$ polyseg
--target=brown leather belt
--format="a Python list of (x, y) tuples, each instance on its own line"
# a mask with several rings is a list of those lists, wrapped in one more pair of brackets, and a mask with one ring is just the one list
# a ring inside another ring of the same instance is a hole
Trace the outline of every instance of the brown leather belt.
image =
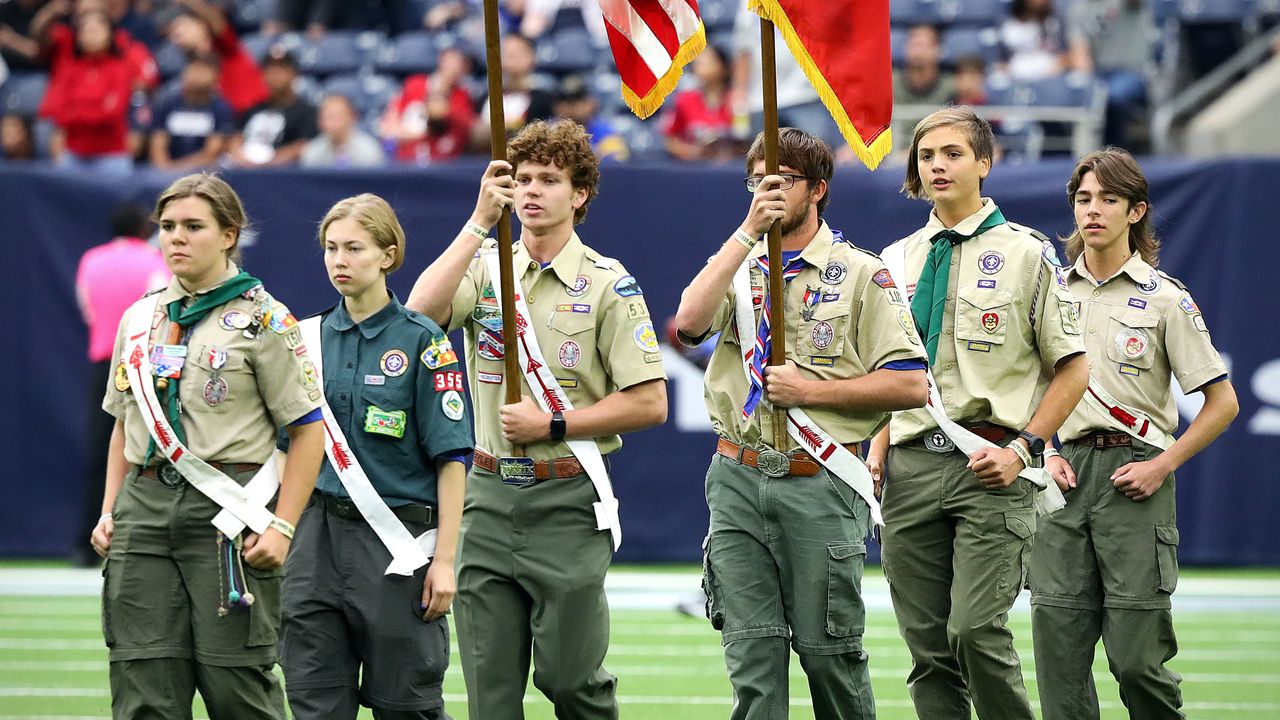
[[(176, 487), (185, 482), (185, 478), (179, 472), (175, 466), (167, 462), (163, 462), (158, 464), (139, 468), (138, 477), (157, 480), (169, 487)], [(211, 467), (226, 474), (238, 474), (252, 471), (255, 472), (261, 468), (261, 464), (249, 463), (235, 463), (207, 462)]]
[[(586, 472), (576, 457), (569, 456), (547, 460), (533, 460), (534, 475), (535, 481), (541, 481), (574, 477)], [(498, 458), (476, 448), (473, 461), (474, 465), (490, 472), (499, 473), (499, 467)]]
[[(719, 437), (716, 448), (716, 452), (741, 464), (759, 469), (767, 475), (774, 477), (789, 476), (808, 477), (816, 475), (822, 467), (820, 462), (804, 451), (796, 451), (788, 456), (773, 450), (758, 451), (746, 446), (741, 446), (726, 439)], [(856, 456), (860, 456), (860, 444), (852, 443), (843, 446)], [(770, 454), (782, 455), (788, 465), (783, 465), (781, 461), (772, 461)], [(765, 460), (761, 461), (761, 456), (765, 456)]]
[(1134, 443), (1131, 435), (1121, 432), (1111, 432), (1098, 430), (1078, 438), (1074, 442), (1097, 449), (1101, 449), (1113, 447), (1131, 447)]
[[(344, 519), (365, 522), (365, 519), (353, 501), (340, 498), (317, 491), (313, 493), (314, 502), (328, 513)], [(428, 529), (436, 527), (436, 515), (434, 506), (420, 504), (410, 504), (389, 508), (398, 519), (403, 521), (426, 524)]]

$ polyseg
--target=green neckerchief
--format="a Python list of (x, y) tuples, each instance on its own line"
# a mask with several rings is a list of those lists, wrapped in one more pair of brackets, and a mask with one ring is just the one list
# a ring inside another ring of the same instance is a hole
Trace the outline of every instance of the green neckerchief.
[[(166, 307), (168, 319), (185, 330), (192, 327), (212, 312), (234, 298), (261, 284), (259, 280), (242, 269), (238, 274), (213, 290), (196, 296), (195, 302), (184, 308), (181, 298), (168, 303)], [(178, 440), (185, 444), (185, 434), (180, 421), (178, 390), (179, 382), (169, 381), (165, 392), (166, 414)], [(143, 462), (144, 467), (148, 464), (156, 448), (154, 437), (149, 442), (147, 452)]]
[(1007, 221), (997, 207), (971, 235), (963, 235), (951, 229), (940, 231), (931, 240), (932, 245), (917, 283), (914, 296), (911, 302), (911, 309), (919, 335), (924, 340), (930, 367), (935, 362), (939, 337), (942, 329), (949, 278), (949, 269), (954, 246), (976, 237)]

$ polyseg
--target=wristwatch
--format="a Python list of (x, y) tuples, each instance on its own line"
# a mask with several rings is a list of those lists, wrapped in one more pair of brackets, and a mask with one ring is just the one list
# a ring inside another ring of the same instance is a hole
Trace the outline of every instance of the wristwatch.
[(567, 424), (562, 412), (558, 411), (553, 411), (550, 423), (550, 440), (557, 442), (564, 440), (567, 430)]
[(1045, 446), (1045, 440), (1025, 430), (1018, 433), (1018, 437), (1025, 440), (1032, 456), (1038, 456), (1044, 453)]

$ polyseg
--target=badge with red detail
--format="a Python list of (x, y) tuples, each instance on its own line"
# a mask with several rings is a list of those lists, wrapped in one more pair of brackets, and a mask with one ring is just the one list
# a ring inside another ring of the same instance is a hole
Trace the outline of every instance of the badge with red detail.
[(1124, 328), (1116, 335), (1116, 346), (1123, 356), (1130, 359), (1138, 359), (1145, 355), (1149, 346), (1149, 337), (1144, 330), (1136, 328)]
[(981, 320), (983, 329), (989, 333), (993, 333), (998, 329), (1000, 322), (999, 314), (995, 312), (987, 312), (982, 315)]
[(434, 389), (437, 392), (442, 392), (448, 390), (456, 390), (461, 391), (464, 389), (463, 382), (463, 375), (461, 371), (451, 370), (453, 371), (438, 371), (433, 375)]
[(886, 289), (891, 288), (895, 288), (896, 286), (888, 269), (882, 268), (873, 275), (872, 280), (879, 286)]
[(582, 352), (580, 346), (575, 342), (571, 340), (563, 342), (558, 352), (558, 358), (563, 368), (570, 369), (575, 368), (579, 363), (582, 356)]

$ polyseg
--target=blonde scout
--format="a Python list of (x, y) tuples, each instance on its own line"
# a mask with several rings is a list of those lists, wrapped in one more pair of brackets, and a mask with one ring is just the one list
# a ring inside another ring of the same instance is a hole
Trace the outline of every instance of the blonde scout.
[(326, 213), (320, 224), (317, 234), (318, 239), (323, 249), (327, 230), (332, 223), (342, 219), (351, 218), (367, 232), (377, 247), (382, 250), (395, 249), (395, 254), (393, 264), (385, 270), (386, 275), (391, 273), (403, 265), (405, 246), (405, 234), (394, 211), (385, 199), (370, 193), (365, 193), (340, 200)]
[[(979, 116), (968, 106), (958, 106), (945, 108), (935, 112), (923, 119), (916, 125), (906, 167), (906, 179), (902, 187), (902, 192), (912, 199), (929, 199), (920, 176), (918, 162), (918, 150), (919, 144), (925, 135), (941, 127), (954, 127), (965, 135), (977, 160), (993, 160), (995, 142), (993, 132), (989, 122)], [(979, 188), (982, 188), (982, 179), (979, 179)]]

